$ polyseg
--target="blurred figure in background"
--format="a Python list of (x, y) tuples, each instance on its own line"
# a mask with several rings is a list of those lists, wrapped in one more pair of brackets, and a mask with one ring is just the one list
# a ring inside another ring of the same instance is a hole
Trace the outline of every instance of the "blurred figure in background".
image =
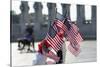
[[(27, 27), (25, 31), (26, 33), (25, 37), (28, 41), (32, 43), (33, 50), (35, 50), (34, 47), (34, 29), (33, 31), (34, 26), (32, 25), (27, 25)], [(30, 51), (30, 45), (28, 45), (28, 51)]]
[[(34, 46), (34, 30), (33, 29), (34, 25), (28, 24), (26, 24), (26, 27), (24, 37), (23, 37), (18, 40), (18, 44), (19, 50), (23, 50), (25, 47), (26, 44), (28, 47), (27, 51), (29, 52), (29, 51), (33, 52), (32, 51), (31, 49), (30, 51), (30, 47), (32, 43), (33, 50), (34, 52), (35, 51)], [(21, 48), (20, 42), (21, 43), (23, 44), (23, 47)]]

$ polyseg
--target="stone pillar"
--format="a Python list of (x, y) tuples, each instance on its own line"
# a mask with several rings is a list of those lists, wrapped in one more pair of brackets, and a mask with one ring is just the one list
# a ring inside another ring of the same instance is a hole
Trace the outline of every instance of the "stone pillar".
[(42, 33), (41, 26), (42, 22), (43, 24), (43, 19), (42, 10), (43, 6), (42, 6), (41, 2), (35, 2), (33, 7), (35, 10), (35, 24), (34, 29), (35, 33), (34, 31), (36, 40), (40, 40), (41, 38), (41, 31)]
[(29, 23), (29, 14), (28, 13), (29, 9), (28, 2), (26, 1), (21, 1), (20, 9), (21, 11), (20, 20), (21, 32), (22, 36), (24, 34), (26, 26), (24, 25), (27, 23)]
[(97, 39), (96, 37), (97, 35), (97, 28), (96, 30), (97, 26), (97, 7), (94, 5), (91, 6), (92, 10), (91, 8), (92, 12), (90, 13), (92, 13), (91, 16), (91, 20), (92, 28), (91, 28), (93, 32), (92, 33), (94, 38)]
[(61, 4), (62, 6), (62, 13), (64, 17), (64, 18), (68, 16), (70, 17), (70, 4)]
[(97, 10), (96, 6), (93, 5), (92, 8), (92, 16), (91, 14), (92, 23), (96, 23), (96, 19), (97, 17), (96, 18), (97, 14), (96, 11), (97, 13), (96, 9)]
[(77, 22), (78, 24), (83, 23), (85, 23), (85, 6), (83, 5), (77, 5)]
[(47, 3), (48, 11), (48, 17), (49, 23), (48, 24), (50, 25), (52, 21), (56, 18), (56, 11), (57, 13), (56, 8), (56, 3)]

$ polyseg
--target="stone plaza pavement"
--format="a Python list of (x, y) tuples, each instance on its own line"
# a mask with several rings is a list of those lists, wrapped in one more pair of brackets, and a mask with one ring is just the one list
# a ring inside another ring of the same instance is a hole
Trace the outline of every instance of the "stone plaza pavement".
[[(97, 60), (96, 56), (97, 58), (97, 53), (96, 49), (97, 45), (96, 40), (89, 40), (87, 41), (88, 40), (84, 41), (81, 43), (81, 52), (78, 57), (74, 57), (68, 50), (63, 54), (65, 57), (65, 63), (64, 61), (65, 64), (72, 63), (88, 62), (95, 62)], [(21, 67), (28, 66), (32, 66), (32, 61), (34, 57), (34, 54), (36, 53), (26, 53), (25, 49), (23, 52), (22, 50), (22, 53), (16, 49), (18, 49), (17, 45), (19, 45), (15, 42), (16, 43), (11, 43), (12, 49), (11, 47), (12, 51), (12, 66), (15, 67)], [(38, 45), (36, 44), (38, 44), (36, 41), (35, 46), (35, 50), (38, 50)], [(68, 43), (69, 42), (64, 42), (67, 44), (66, 46), (67, 48)]]

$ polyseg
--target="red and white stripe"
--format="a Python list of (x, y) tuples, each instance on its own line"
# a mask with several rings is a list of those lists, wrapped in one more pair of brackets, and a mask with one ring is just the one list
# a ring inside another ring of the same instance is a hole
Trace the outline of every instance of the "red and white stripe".
[(70, 31), (67, 31), (67, 37), (70, 42), (78, 44), (83, 40), (79, 32), (78, 31), (78, 27), (76, 25), (72, 24)]
[[(77, 27), (73, 24), (70, 30), (70, 31), (67, 32), (67, 37), (70, 42), (70, 45), (68, 45), (68, 48), (71, 53), (76, 56), (80, 53), (80, 42), (83, 40), (79, 32), (78, 31), (78, 27)], [(74, 47), (73, 48), (73, 46), (74, 46)], [(77, 50), (76, 51), (76, 49), (77, 49)]]
[(57, 20), (56, 25), (57, 27), (61, 29), (65, 32), (67, 31), (67, 28), (63, 22), (64, 21)]
[(83, 40), (79, 32), (78, 31), (78, 27), (74, 24), (72, 24), (70, 31), (66, 29), (68, 28), (63, 24), (64, 23), (58, 20), (57, 25), (59, 27), (65, 31), (66, 34), (67, 32), (67, 37), (69, 40), (70, 41), (74, 41), (78, 43), (82, 41)]
[[(70, 44), (68, 46), (69, 51), (74, 55), (77, 56), (80, 52), (80, 48), (79, 50), (80, 46), (79, 43), (83, 40), (79, 32), (78, 31), (78, 27), (74, 24), (71, 25), (71, 29), (69, 30), (68, 31), (66, 25), (62, 22), (58, 20), (56, 24), (59, 28), (63, 30), (67, 35), (65, 38), (67, 38), (70, 42)], [(74, 47), (73, 48), (73, 46), (74, 46)], [(76, 49), (77, 49), (77, 50), (76, 51)]]
[(77, 48), (73, 48), (71, 43), (70, 45), (69, 43), (68, 48), (68, 49), (74, 56), (78, 56), (81, 51), (80, 49), (80, 45), (77, 45)]
[[(70, 44), (68, 46), (69, 51), (74, 55), (77, 56), (80, 52), (80, 44), (79, 43), (83, 40), (79, 32), (78, 31), (78, 27), (74, 24), (72, 24), (70, 30), (68, 30), (66, 26), (62, 21), (58, 20), (57, 21), (54, 25), (54, 28), (57, 32), (57, 29), (61, 29), (68, 35), (64, 38), (67, 38), (70, 42)], [(53, 38), (49, 36), (49, 35), (48, 33), (46, 38), (48, 42), (55, 51), (57, 52), (61, 47), (64, 42), (62, 38), (61, 38), (56, 34), (57, 35)]]
[(53, 38), (48, 35), (50, 34), (47, 34), (47, 38), (46, 39), (47, 41), (56, 52), (61, 49), (62, 44), (64, 43), (63, 39), (58, 36), (58, 34), (55, 34), (57, 35)]

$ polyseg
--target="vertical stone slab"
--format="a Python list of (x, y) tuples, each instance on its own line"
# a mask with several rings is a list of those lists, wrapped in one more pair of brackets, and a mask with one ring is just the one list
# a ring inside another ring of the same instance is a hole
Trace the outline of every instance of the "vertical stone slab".
[(92, 7), (91, 12), (92, 10), (91, 21), (93, 33), (92, 31), (93, 35), (93, 37), (96, 39), (97, 34), (96, 36), (97, 30), (96, 32), (97, 28), (96, 30), (97, 26), (97, 8), (94, 4), (93, 6), (92, 4), (91, 9)]
[(91, 18), (93, 23), (96, 23), (96, 20), (97, 16), (96, 18), (97, 14), (97, 7), (93, 5), (92, 8), (92, 17)]
[(35, 33), (34, 31), (35, 35), (35, 39), (38, 40), (40, 40), (42, 38), (41, 35), (42, 30), (41, 29), (41, 24), (43, 23), (43, 19), (42, 10), (43, 6), (42, 6), (41, 2), (35, 2), (33, 7), (35, 10), (35, 24), (34, 29)]
[(26, 1), (21, 1), (20, 10), (21, 10), (20, 19), (20, 23), (21, 31), (21, 35), (23, 35), (26, 27), (25, 24), (28, 23), (29, 23), (29, 14), (28, 13), (29, 9), (28, 2)]
[(64, 17), (65, 17), (69, 16), (70, 18), (70, 4), (61, 4), (62, 6), (62, 13)]
[(48, 11), (48, 20), (49, 18), (48, 25), (49, 23), (48, 27), (50, 25), (52, 21), (56, 18), (56, 11), (57, 13), (56, 8), (56, 3), (47, 3)]
[(83, 5), (77, 5), (77, 23), (80, 24), (85, 23), (85, 6)]
[(85, 6), (83, 5), (78, 4), (77, 7), (77, 22), (76, 22), (78, 26), (80, 31), (84, 38), (88, 36), (88, 26), (85, 25)]

